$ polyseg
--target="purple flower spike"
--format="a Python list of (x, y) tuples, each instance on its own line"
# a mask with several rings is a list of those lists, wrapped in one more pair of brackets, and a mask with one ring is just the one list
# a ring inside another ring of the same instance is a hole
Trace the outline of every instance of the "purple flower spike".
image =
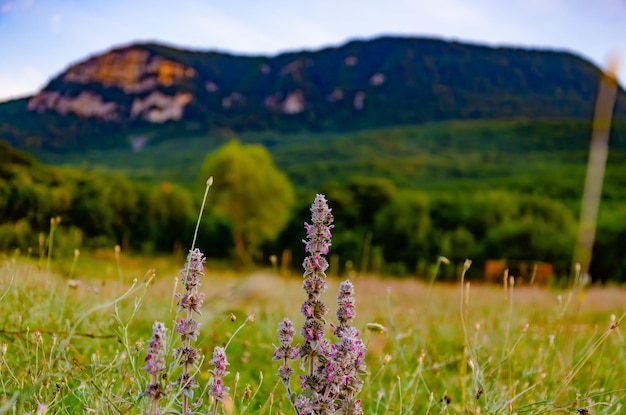
[(304, 277), (313, 274), (319, 274), (323, 276), (328, 267), (328, 261), (321, 255), (327, 255), (331, 244), (331, 233), (333, 217), (324, 195), (317, 194), (315, 199), (310, 209), (312, 214), (312, 224), (306, 223), (304, 224), (307, 234), (307, 240), (303, 241), (305, 245), (305, 252), (310, 253), (303, 265), (305, 270)]
[[(304, 343), (297, 348), (290, 345), (296, 330), (288, 319), (279, 324), (278, 337), (281, 344), (274, 351), (273, 360), (281, 361), (282, 365), (278, 370), (278, 375), (286, 388), (288, 400), (299, 415), (316, 415), (338, 413), (345, 415), (362, 415), (363, 411), (356, 396), (361, 391), (364, 381), (359, 377), (367, 372), (364, 360), (365, 346), (359, 338), (359, 332), (350, 324), (355, 316), (354, 286), (348, 281), (341, 283), (337, 300), (337, 311), (338, 325), (329, 324), (338, 341), (334, 345), (325, 337), (326, 315), (329, 309), (320, 299), (321, 294), (327, 290), (326, 273), (329, 266), (326, 256), (331, 245), (333, 215), (324, 196), (317, 194), (311, 208), (311, 223), (304, 223), (307, 238), (303, 241), (307, 255), (303, 262), (304, 274), (303, 290), (308, 295), (300, 310), (305, 319), (300, 331)], [(299, 376), (299, 386), (303, 391), (298, 396), (291, 388), (291, 378), (295, 372), (288, 364), (288, 360), (297, 358), (301, 359), (301, 369), (306, 369), (306, 374)]]

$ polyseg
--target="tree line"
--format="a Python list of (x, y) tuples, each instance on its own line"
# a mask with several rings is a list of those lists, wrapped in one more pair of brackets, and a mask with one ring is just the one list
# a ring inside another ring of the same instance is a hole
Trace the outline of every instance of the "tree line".
[[(290, 268), (298, 269), (304, 234), (303, 223), (314, 195), (307, 191), (295, 190), (286, 176), (276, 168), (268, 151), (261, 145), (243, 145), (237, 141), (232, 141), (206, 157), (195, 187), (188, 188), (166, 182), (155, 185), (130, 181), (121, 174), (86, 173), (78, 169), (46, 166), (0, 142), (0, 251), (45, 249), (40, 234), (47, 235), (51, 218), (61, 218), (55, 238), (55, 255), (70, 255), (75, 248), (95, 248), (119, 245), (126, 250), (147, 254), (185, 250), (190, 246), (205, 182), (209, 175), (216, 177), (196, 243), (211, 258), (245, 266), (269, 264), (271, 257), (292, 258)], [(479, 265), (490, 259), (505, 259), (548, 262), (554, 266), (555, 275), (565, 277), (570, 269), (577, 221), (572, 211), (560, 201), (546, 196), (499, 190), (422, 191), (399, 188), (389, 179), (372, 177), (353, 177), (344, 181), (329, 181), (317, 191), (326, 195), (335, 218), (332, 254), (333, 272), (372, 272), (391, 275), (427, 277), (440, 255), (457, 265), (469, 258)], [(626, 209), (616, 208), (600, 216), (591, 267), (591, 275), (598, 280), (626, 281), (626, 262), (620, 247), (626, 246)], [(441, 278), (456, 278), (455, 266), (441, 268)], [(477, 265), (472, 272), (481, 273)]]

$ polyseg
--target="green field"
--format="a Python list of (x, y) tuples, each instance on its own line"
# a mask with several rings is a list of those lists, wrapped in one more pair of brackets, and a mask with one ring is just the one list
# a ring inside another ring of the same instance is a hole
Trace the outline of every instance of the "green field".
[[(589, 288), (579, 284), (568, 290), (556, 291), (531, 286), (488, 286), (473, 282), (429, 285), (410, 279), (399, 280), (374, 276), (354, 276), (357, 315), (354, 323), (366, 343), (368, 372), (360, 397), (365, 414), (510, 414), (573, 413), (620, 414), (626, 399), (626, 349), (622, 330), (617, 325), (626, 312), (626, 292), (616, 287)], [(172, 258), (133, 258), (110, 250), (66, 260), (31, 259), (22, 254), (3, 258), (0, 270), (0, 303), (2, 311), (0, 374), (0, 413), (108, 414), (147, 413), (150, 399), (140, 396), (150, 378), (143, 368), (152, 325), (156, 319), (168, 325), (168, 350), (179, 345), (172, 321), (177, 319), (174, 292), (182, 290), (176, 274), (183, 263)], [(200, 386), (196, 391), (200, 413), (208, 413), (208, 360), (214, 346), (225, 344), (249, 315), (255, 314), (255, 321), (244, 324), (227, 348), (231, 374), (223, 379), (230, 388), (234, 404), (225, 406), (234, 414), (261, 414), (294, 413), (285, 399), (285, 391), (275, 374), (279, 364), (272, 361), (277, 325), (286, 316), (293, 320), (298, 331), (303, 319), (298, 309), (305, 298), (299, 274), (278, 276), (272, 269), (242, 276), (209, 264), (200, 289), (206, 293), (197, 345), (205, 356), (197, 375)], [(331, 309), (327, 321), (334, 321), (335, 299), (339, 278), (329, 276), (330, 289), (321, 297)], [(365, 329), (368, 323), (380, 323), (387, 331), (378, 334)], [(176, 409), (178, 396), (174, 390), (162, 403)], [(168, 380), (175, 379), (181, 368), (170, 369)], [(154, 268), (157, 276), (150, 278), (149, 268)], [(291, 386), (297, 389), (297, 376)], [(303, 341), (297, 333), (295, 343)]]

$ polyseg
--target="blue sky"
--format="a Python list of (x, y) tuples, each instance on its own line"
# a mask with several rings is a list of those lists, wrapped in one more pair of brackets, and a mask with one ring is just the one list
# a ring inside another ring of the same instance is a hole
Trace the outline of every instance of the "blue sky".
[(149, 40), (196, 50), (217, 50), (250, 54), (275, 54), (286, 50), (315, 49), (323, 46), (338, 45), (355, 38), (370, 38), (383, 34), (426, 36), (493, 45), (530, 47), (571, 51), (588, 59), (603, 68), (612, 54), (622, 61), (618, 74), (622, 85), (626, 85), (626, 0), (376, 0), (316, 0), (307, 2), (295, 0), (183, 0), (173, 1), (151, 0), (0, 0), (0, 100), (32, 94), (44, 86), (50, 78), (60, 73), (71, 64), (120, 45)]

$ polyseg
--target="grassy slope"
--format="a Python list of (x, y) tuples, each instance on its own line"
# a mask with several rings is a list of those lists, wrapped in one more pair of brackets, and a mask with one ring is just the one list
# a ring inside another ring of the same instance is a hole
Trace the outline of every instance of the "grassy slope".
[[(331, 180), (342, 181), (354, 175), (389, 177), (399, 186), (419, 189), (457, 191), (489, 187), (543, 194), (563, 200), (572, 206), (576, 205), (582, 188), (591, 128), (588, 123), (572, 121), (456, 121), (342, 133), (305, 133), (281, 134), (268, 132), (242, 134), (237, 138), (246, 143), (261, 143), (270, 149), (278, 166), (286, 172), (298, 188), (316, 189)], [(198, 171), (206, 154), (227, 141), (233, 136), (182, 135), (178, 137), (158, 137), (153, 144), (138, 152), (122, 149), (94, 151), (71, 155), (36, 154), (42, 161), (56, 164), (75, 165), (104, 170), (121, 170), (132, 178), (149, 181), (171, 181), (190, 184), (198, 180)], [(619, 199), (623, 197), (620, 190), (626, 173), (623, 161), (626, 157), (626, 128), (622, 122), (611, 137), (611, 150), (605, 187), (605, 199)]]
[[(361, 397), (366, 414), (399, 413), (463, 413), (463, 408), (472, 413), (494, 414), (499, 413), (572, 413), (581, 408), (600, 414), (617, 414), (626, 400), (622, 375), (626, 370), (626, 351), (621, 331), (608, 329), (612, 312), (619, 318), (626, 312), (625, 292), (614, 288), (596, 288), (583, 292), (553, 292), (531, 287), (513, 287), (507, 292), (498, 287), (474, 285), (462, 296), (458, 285), (436, 285), (431, 289), (416, 281), (363, 277), (355, 279), (357, 315), (355, 322), (368, 346), (368, 374)], [(116, 262), (112, 253), (105, 258), (79, 258), (71, 276), (82, 284), (67, 284), (72, 261), (54, 260), (49, 274), (45, 260), (39, 264), (21, 257), (4, 261), (0, 267), (0, 303), (4, 311), (0, 342), (4, 345), (0, 361), (0, 411), (36, 412), (39, 404), (48, 405), (47, 413), (141, 413), (147, 409), (147, 398), (139, 398), (149, 377), (143, 368), (150, 328), (155, 319), (168, 324), (169, 348), (179, 345), (170, 323), (176, 318), (172, 297), (176, 267), (168, 260), (149, 262), (124, 258)], [(300, 277), (282, 278), (262, 273), (236, 279), (210, 268), (201, 289), (207, 293), (198, 345), (207, 356), (215, 345), (223, 344), (249, 313), (256, 313), (257, 321), (244, 327), (229, 346), (230, 374), (224, 381), (237, 395), (233, 414), (292, 413), (284, 399), (284, 391), (274, 374), (279, 363), (271, 361), (277, 326), (284, 316), (293, 319), (297, 329), (303, 321), (298, 309), (304, 298)], [(331, 277), (329, 291), (321, 297), (332, 308), (327, 320), (334, 321), (334, 299), (339, 279)], [(389, 331), (377, 336), (364, 330), (367, 322), (382, 323)], [(149, 266), (155, 266), (157, 278), (145, 288), (141, 277)], [(113, 301), (130, 287), (134, 278), (139, 279), (135, 290), (122, 300)], [(206, 360), (198, 377), (202, 388), (208, 381)], [(242, 397), (246, 383), (259, 392), (249, 399)], [(442, 398), (446, 395), (452, 400), (446, 410)], [(239, 383), (235, 384), (235, 373), (240, 373)], [(231, 323), (230, 312), (239, 318)], [(483, 392), (479, 400), (475, 396), (480, 388)]]

